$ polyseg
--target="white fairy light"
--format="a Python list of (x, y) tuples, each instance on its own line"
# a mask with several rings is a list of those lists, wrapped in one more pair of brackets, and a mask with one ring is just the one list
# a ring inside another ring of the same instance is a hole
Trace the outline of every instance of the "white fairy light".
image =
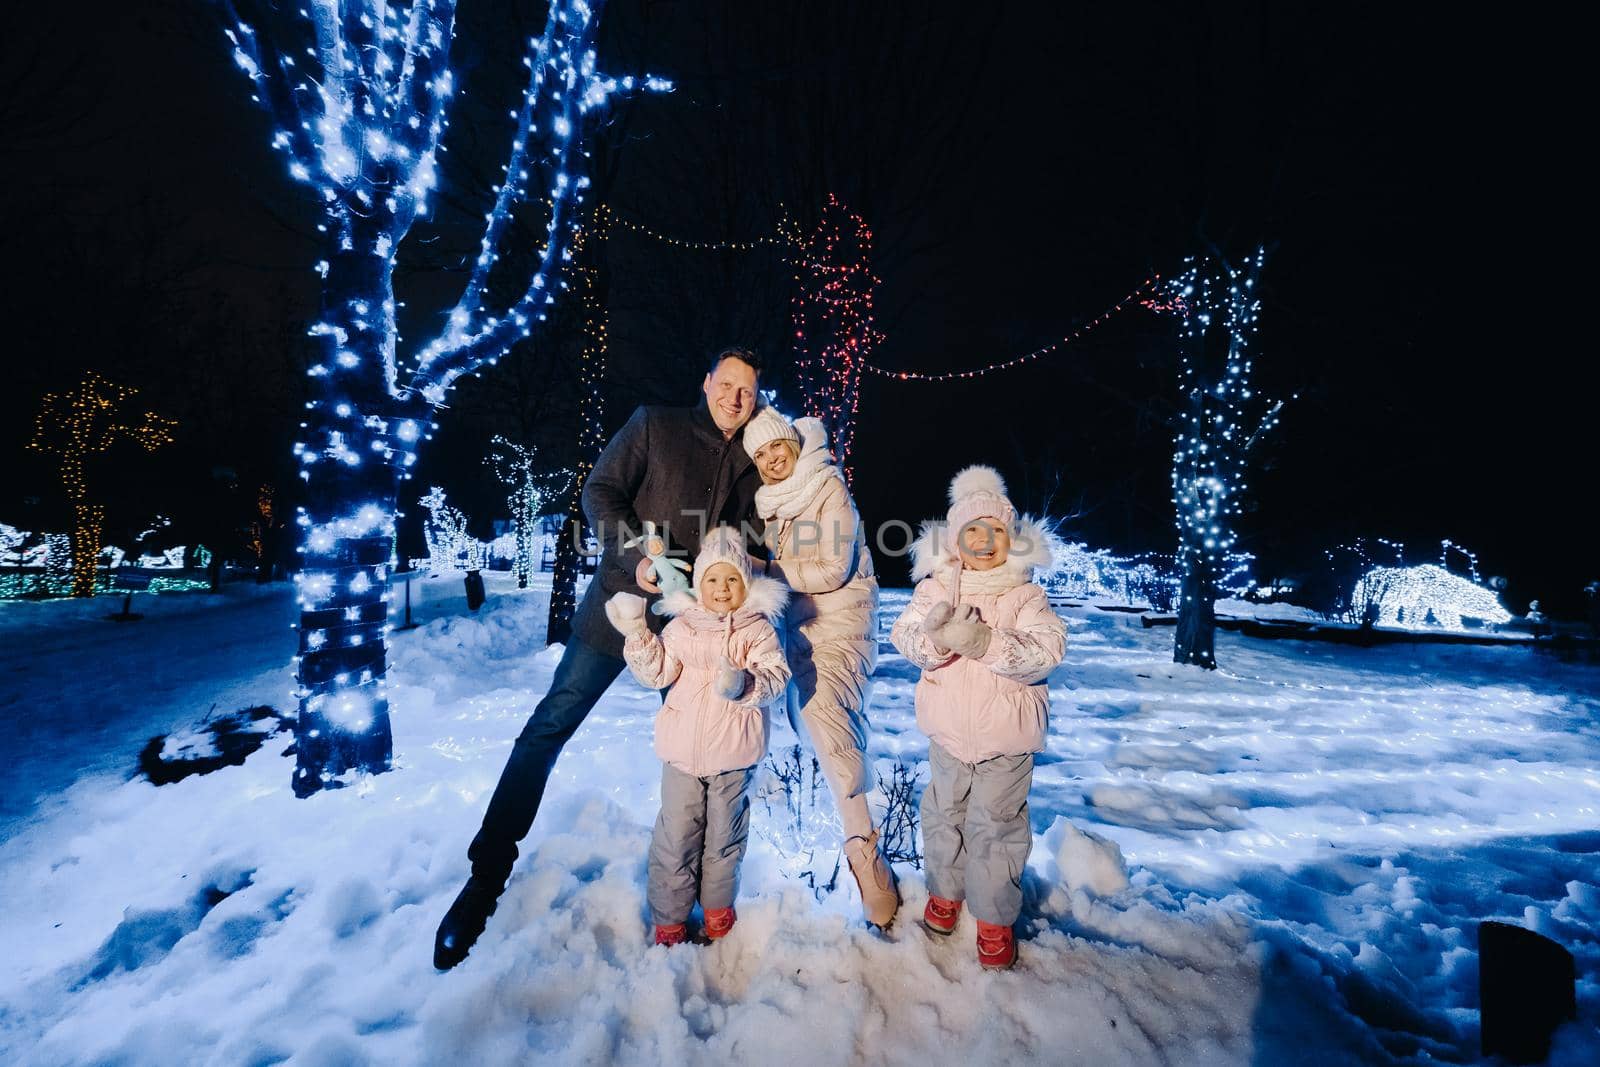
[(1252, 365), (1249, 347), (1257, 327), (1260, 303), (1253, 286), (1265, 259), (1260, 248), (1239, 267), (1205, 268), (1191, 257), (1183, 274), (1166, 282), (1161, 299), (1147, 302), (1154, 310), (1174, 312), (1180, 320), (1180, 397), (1182, 404), (1172, 464), (1172, 499), (1179, 537), (1179, 561), (1184, 580), (1176, 660), (1214, 668), (1216, 659), (1208, 636), (1195, 641), (1195, 628), (1183, 626), (1184, 612), (1208, 613), (1236, 544), (1235, 524), (1247, 486), (1247, 454), (1261, 435), (1277, 425), (1282, 402), (1267, 404), (1255, 397), (1250, 384)]
[[(566, 248), (587, 181), (572, 179), (584, 161), (582, 118), (628, 87), (596, 71), (593, 48), (602, 0), (552, 0), (543, 33), (528, 40), (525, 64), (530, 74), (522, 94), (505, 182), (486, 216), (480, 259), (443, 331), (403, 360), (399, 356), (392, 283), (394, 256), (438, 184), (438, 162), (455, 85), (449, 63), (457, 0), (308, 0), (297, 8), (232, 1), (260, 14), (256, 26), (235, 18), (225, 32), (232, 57), (275, 124), (268, 141), (284, 158), (291, 178), (313, 189), (323, 250), (317, 263), (326, 313), (308, 330), (323, 348), (307, 372), (315, 384), (305, 433), (295, 447), (310, 503), (299, 519), (305, 565), (300, 584), (303, 634), (323, 633), (315, 649), (303, 635), (300, 661), (301, 737), (296, 792), (313, 791), (349, 767), (383, 770), (390, 760), (387, 706), (383, 696), (384, 568), (391, 557), (398, 484), (410, 476), (429, 406), (442, 404), (452, 383), (505, 355), (544, 315), (544, 280), (569, 258)], [(530, 200), (527, 184), (537, 162), (550, 164), (549, 234), (530, 284), (508, 309), (486, 306), (485, 282), (515, 207)], [(349, 714), (323, 722), (323, 709), (344, 704), (324, 699), (372, 678), (375, 692)], [(652, 93), (671, 90), (671, 83), (648, 75), (640, 84)], [(355, 621), (344, 616), (346, 600), (361, 608)]]

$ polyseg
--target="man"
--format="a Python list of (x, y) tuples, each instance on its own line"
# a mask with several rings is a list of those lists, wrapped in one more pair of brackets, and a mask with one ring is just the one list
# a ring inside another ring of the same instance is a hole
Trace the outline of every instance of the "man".
[[(473, 873), (442, 921), (436, 938), (434, 966), (445, 971), (464, 959), (496, 907), (518, 853), (517, 844), (531, 828), (557, 755), (610, 685), (625, 668), (622, 639), (604, 615), (605, 601), (616, 592), (658, 593), (650, 561), (635, 547), (623, 547), (650, 520), (663, 535), (670, 555), (692, 560), (699, 552), (702, 533), (718, 524), (755, 523), (754, 494), (761, 481), (742, 445), (742, 429), (756, 409), (759, 360), (748, 349), (730, 348), (716, 355), (702, 384), (704, 400), (690, 408), (640, 407), (601, 453), (582, 490), (582, 508), (602, 547), (602, 560), (574, 618), (573, 631), (549, 688), (517, 740), (469, 852)], [(646, 617), (658, 632), (666, 621), (650, 612)]]

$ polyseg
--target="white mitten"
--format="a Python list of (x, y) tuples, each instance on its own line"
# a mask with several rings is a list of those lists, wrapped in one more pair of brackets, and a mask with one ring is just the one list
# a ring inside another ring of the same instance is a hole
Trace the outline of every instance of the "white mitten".
[(982, 621), (976, 609), (963, 604), (941, 630), (937, 639), (952, 651), (966, 658), (977, 659), (984, 655), (992, 637), (992, 629)]
[(934, 643), (942, 655), (949, 652), (948, 646), (940, 640), (940, 632), (952, 617), (955, 608), (947, 601), (941, 600), (928, 610), (922, 621), (922, 630)]
[(749, 682), (748, 672), (735, 666), (724, 656), (721, 660), (714, 684), (714, 688), (718, 695), (729, 701), (736, 701), (746, 692)]
[(626, 592), (618, 592), (606, 601), (605, 612), (610, 622), (625, 638), (639, 636), (649, 632), (644, 617), (646, 602), (645, 598)]

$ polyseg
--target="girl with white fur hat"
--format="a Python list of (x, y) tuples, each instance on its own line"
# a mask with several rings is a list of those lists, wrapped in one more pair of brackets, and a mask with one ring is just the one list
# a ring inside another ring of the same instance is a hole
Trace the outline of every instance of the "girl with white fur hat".
[(775, 629), (788, 597), (781, 582), (753, 575), (740, 533), (721, 526), (705, 536), (692, 573), (695, 592), (677, 591), (662, 598), (665, 613), (674, 617), (658, 637), (646, 626), (643, 597), (619, 591), (606, 604), (606, 615), (625, 639), (623, 655), (637, 682), (652, 689), (669, 688), (656, 722), (655, 750), (663, 762), (662, 803), (649, 850), (647, 898), (658, 945), (674, 945), (686, 940), (686, 921), (697, 899), (702, 907), (705, 936), (714, 939), (725, 936), (734, 925), (738, 872), (748, 839), (749, 787), (769, 741), (768, 705), (782, 696), (791, 676)]
[(824, 424), (814, 418), (801, 418), (791, 424), (771, 407), (760, 409), (744, 427), (743, 443), (764, 483), (755, 493), (755, 511), (765, 520), (765, 541), (772, 555), (765, 572), (782, 579), (793, 594), (783, 628), (785, 648), (793, 677), (788, 696), (789, 717), (798, 730), (803, 722), (839, 811), (845, 836), (844, 853), (859, 889), (866, 921), (883, 928), (893, 920), (900, 902), (893, 870), (882, 854), (865, 793), (874, 785), (866, 750), (869, 727), (866, 711), (870, 677), (876, 665), (878, 584), (863, 528), (843, 476), (833, 461)]
[(984, 968), (1009, 968), (1016, 958), (1013, 927), (1021, 910), (1021, 876), (1033, 843), (1027, 805), (1036, 752), (1043, 750), (1048, 721), (1049, 692), (1044, 680), (1065, 656), (1066, 627), (1031, 574), (1051, 562), (1050, 535), (1036, 522), (1015, 512), (997, 471), (973, 465), (952, 479), (946, 521), (926, 523), (913, 549), (913, 578), (919, 579), (912, 600), (891, 631), (891, 642), (922, 673), (914, 694), (918, 727), (929, 737), (931, 778), (921, 805), (929, 898), (923, 922), (934, 933), (949, 934), (956, 927), (964, 901), (977, 921), (977, 957)]

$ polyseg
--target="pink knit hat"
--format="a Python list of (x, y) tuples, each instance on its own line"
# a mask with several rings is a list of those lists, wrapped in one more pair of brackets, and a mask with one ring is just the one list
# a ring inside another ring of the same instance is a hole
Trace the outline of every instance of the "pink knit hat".
[(975, 520), (986, 517), (995, 519), (1009, 531), (1016, 521), (1016, 510), (1006, 496), (1006, 487), (1001, 477), (993, 468), (982, 465), (973, 465), (959, 472), (952, 480), (949, 491), (950, 507), (947, 513), (945, 536), (949, 552), (954, 556), (959, 554), (959, 538), (962, 530)]

